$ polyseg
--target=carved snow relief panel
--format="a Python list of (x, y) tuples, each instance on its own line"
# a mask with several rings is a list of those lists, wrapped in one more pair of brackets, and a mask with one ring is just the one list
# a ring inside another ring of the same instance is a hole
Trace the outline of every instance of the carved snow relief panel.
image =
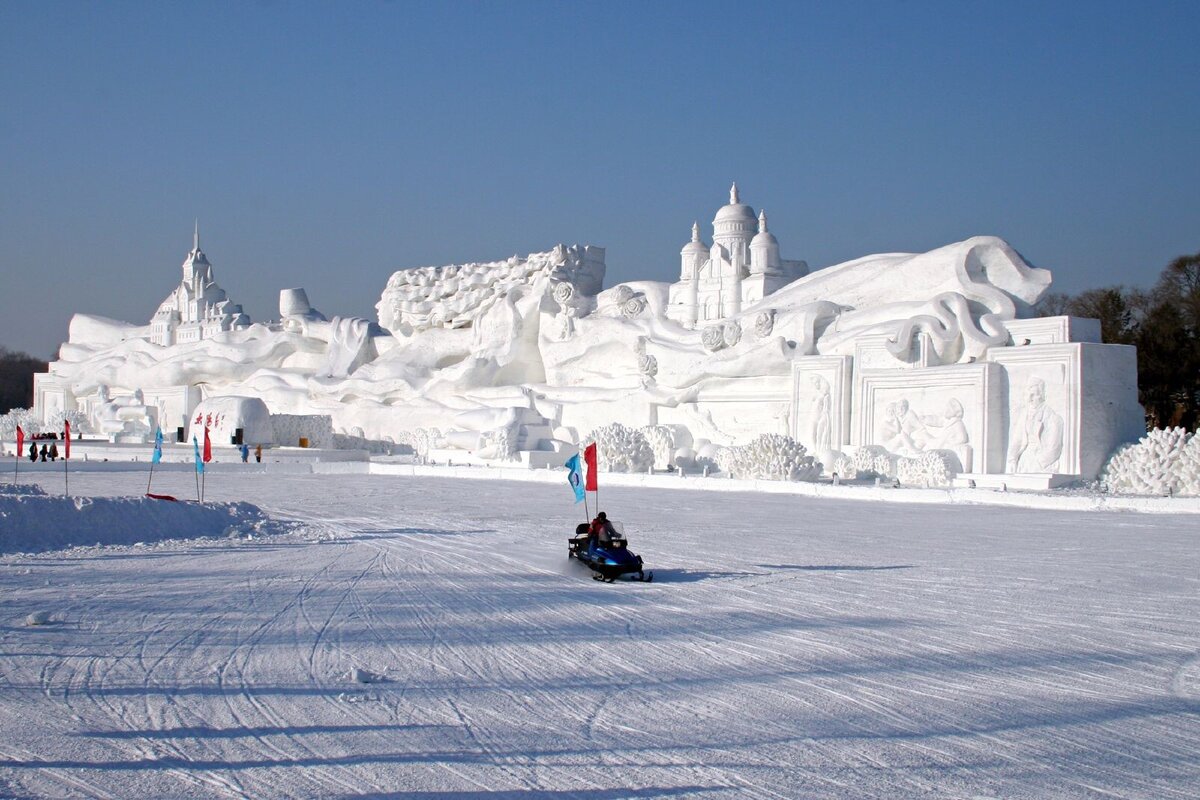
[(803, 356), (793, 361), (792, 390), (792, 427), (791, 436), (820, 457), (847, 444), (849, 440), (851, 356)]
[(892, 453), (910, 458), (936, 451), (954, 453), (960, 472), (1001, 472), (1003, 467), (994, 444), (1001, 425), (998, 416), (1000, 389), (999, 370), (994, 364), (976, 363), (909, 371), (867, 371), (860, 374), (861, 393), (857, 402), (855, 436), (857, 444), (879, 446)]

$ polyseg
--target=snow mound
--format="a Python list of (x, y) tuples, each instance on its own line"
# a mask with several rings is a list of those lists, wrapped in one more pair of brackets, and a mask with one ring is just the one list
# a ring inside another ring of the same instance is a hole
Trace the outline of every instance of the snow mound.
[(44, 496), (46, 493), (40, 485), (34, 484), (18, 484), (8, 483), (6, 484), (0, 484), (0, 496), (12, 495), (15, 496), (29, 495)]
[(1152, 430), (1137, 443), (1122, 446), (1110, 458), (1102, 473), (1102, 479), (1113, 493), (1159, 495), (1200, 496), (1200, 439), (1182, 427)]
[(247, 503), (199, 503), (188, 501), (175, 502), (136, 497), (80, 497), (48, 496), (37, 487), (21, 487), (27, 490), (21, 493), (0, 492), (0, 553), (39, 552), (76, 546), (125, 545), (170, 539), (187, 539), (225, 536), (231, 528), (244, 533), (275, 533), (274, 525), (258, 507)]

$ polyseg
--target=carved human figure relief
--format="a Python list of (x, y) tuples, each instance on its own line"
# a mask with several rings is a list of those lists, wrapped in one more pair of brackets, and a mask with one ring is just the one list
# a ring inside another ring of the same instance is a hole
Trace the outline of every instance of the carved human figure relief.
[(963, 421), (964, 409), (961, 402), (955, 398), (950, 398), (941, 414), (926, 415), (921, 417), (921, 421), (924, 425), (929, 436), (929, 446), (935, 449), (954, 449), (969, 442), (969, 434)]
[(1025, 387), (1024, 403), (1014, 419), (1008, 456), (1008, 471), (1015, 473), (1037, 473), (1054, 472), (1058, 467), (1063, 445), (1063, 421), (1061, 416), (1046, 405), (1046, 391), (1044, 379), (1031, 377)]
[(811, 441), (813, 448), (818, 454), (831, 450), (831, 395), (829, 382), (821, 375), (813, 375), (812, 382), (814, 392), (810, 408)]

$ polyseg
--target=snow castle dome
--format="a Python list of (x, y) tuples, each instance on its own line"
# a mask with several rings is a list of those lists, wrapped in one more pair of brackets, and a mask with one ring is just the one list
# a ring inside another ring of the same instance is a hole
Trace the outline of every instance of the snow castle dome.
[(681, 250), (681, 255), (685, 256), (690, 255), (696, 255), (707, 258), (709, 247), (701, 240), (698, 222), (694, 222), (692, 230), (692, 238)]
[(758, 220), (758, 232), (751, 241), (750, 248), (771, 247), (778, 247), (778, 242), (775, 236), (768, 231), (765, 210), (760, 212)]
[(740, 223), (757, 227), (757, 218), (752, 208), (748, 205), (740, 202), (736, 182), (730, 189), (730, 203), (718, 210), (713, 222), (714, 226), (722, 224)]

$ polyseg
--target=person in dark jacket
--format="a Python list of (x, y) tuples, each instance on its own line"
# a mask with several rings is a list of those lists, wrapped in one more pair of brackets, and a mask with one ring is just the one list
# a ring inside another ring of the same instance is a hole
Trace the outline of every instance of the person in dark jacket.
[(54, 463), (57, 459), (59, 454), (58, 449), (55, 443), (51, 443), (49, 453), (50, 460)]
[(47, 462), (48, 453), (47, 445), (43, 444), (40, 450), (40, 462)]
[(35, 443), (31, 443), (29, 447), (29, 458), (31, 462), (36, 462), (38, 455), (37, 447)]

